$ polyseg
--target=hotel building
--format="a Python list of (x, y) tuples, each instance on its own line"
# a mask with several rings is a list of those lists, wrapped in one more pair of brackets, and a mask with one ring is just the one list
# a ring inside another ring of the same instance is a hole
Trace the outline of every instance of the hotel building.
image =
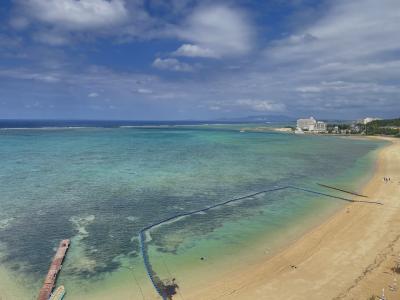
[(311, 117), (307, 119), (298, 119), (297, 122), (297, 127), (296, 131), (306, 131), (316, 133), (321, 133), (326, 132), (327, 128), (327, 126), (325, 122), (319, 121), (312, 117)]

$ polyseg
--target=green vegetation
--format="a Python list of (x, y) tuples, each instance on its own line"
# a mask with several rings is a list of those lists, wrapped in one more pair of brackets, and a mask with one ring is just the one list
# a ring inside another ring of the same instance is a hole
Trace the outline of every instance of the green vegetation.
[(332, 123), (327, 125), (327, 132), (334, 134), (354, 134), (377, 135), (384, 135), (391, 136), (400, 137), (400, 118), (395, 119), (379, 120), (373, 121), (367, 124), (349, 123)]
[(368, 124), (369, 125), (375, 125), (381, 127), (396, 127), (400, 128), (400, 118), (396, 118), (398, 119), (393, 119), (379, 120), (373, 121)]
[(366, 134), (371, 135), (385, 135), (396, 136), (400, 137), (400, 117), (399, 119), (379, 120), (373, 121), (367, 124), (366, 127)]

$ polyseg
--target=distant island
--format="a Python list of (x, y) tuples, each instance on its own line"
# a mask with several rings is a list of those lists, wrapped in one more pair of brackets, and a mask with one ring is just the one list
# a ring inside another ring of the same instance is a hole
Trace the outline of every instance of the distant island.
[(227, 123), (231, 122), (236, 123), (289, 123), (294, 122), (297, 120), (294, 118), (289, 116), (281, 115), (250, 115), (252, 116), (238, 117), (224, 118), (216, 119), (215, 121), (219, 122), (219, 121)]

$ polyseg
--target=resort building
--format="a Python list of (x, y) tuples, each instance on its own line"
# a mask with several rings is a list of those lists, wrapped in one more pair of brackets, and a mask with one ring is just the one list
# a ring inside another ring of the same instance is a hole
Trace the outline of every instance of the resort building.
[(327, 128), (327, 124), (326, 123), (321, 121), (317, 121), (315, 128), (315, 131), (320, 132), (326, 132)]
[(339, 132), (339, 126), (335, 126), (333, 132), (333, 133), (338, 134)]
[(297, 122), (297, 128), (298, 128), (304, 131), (313, 131), (316, 125), (316, 120), (312, 117), (311, 117), (307, 119), (298, 119)]
[(298, 119), (297, 122), (297, 127), (296, 132), (305, 131), (316, 133), (321, 133), (326, 132), (327, 128), (327, 126), (325, 122), (319, 121), (312, 117), (311, 117), (307, 119)]

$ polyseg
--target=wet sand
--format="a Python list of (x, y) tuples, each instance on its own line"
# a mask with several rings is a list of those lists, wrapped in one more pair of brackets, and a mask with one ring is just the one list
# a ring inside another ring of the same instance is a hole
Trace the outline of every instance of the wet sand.
[[(334, 299), (368, 299), (373, 295), (381, 295), (383, 287), (388, 299), (400, 299), (400, 292), (391, 290), (390, 286), (396, 285), (394, 279), (400, 280), (400, 276), (391, 270), (400, 258), (400, 139), (386, 139), (392, 142), (379, 151), (373, 176), (362, 190), (362, 194), (367, 195), (367, 199), (354, 196), (354, 200), (380, 201), (383, 205), (360, 203), (350, 203), (333, 216), (269, 259), (261, 261), (256, 265), (231, 269), (221, 278), (207, 284), (185, 285), (181, 292), (185, 299), (250, 299)], [(385, 183), (382, 177), (391, 177), (391, 183)]]

